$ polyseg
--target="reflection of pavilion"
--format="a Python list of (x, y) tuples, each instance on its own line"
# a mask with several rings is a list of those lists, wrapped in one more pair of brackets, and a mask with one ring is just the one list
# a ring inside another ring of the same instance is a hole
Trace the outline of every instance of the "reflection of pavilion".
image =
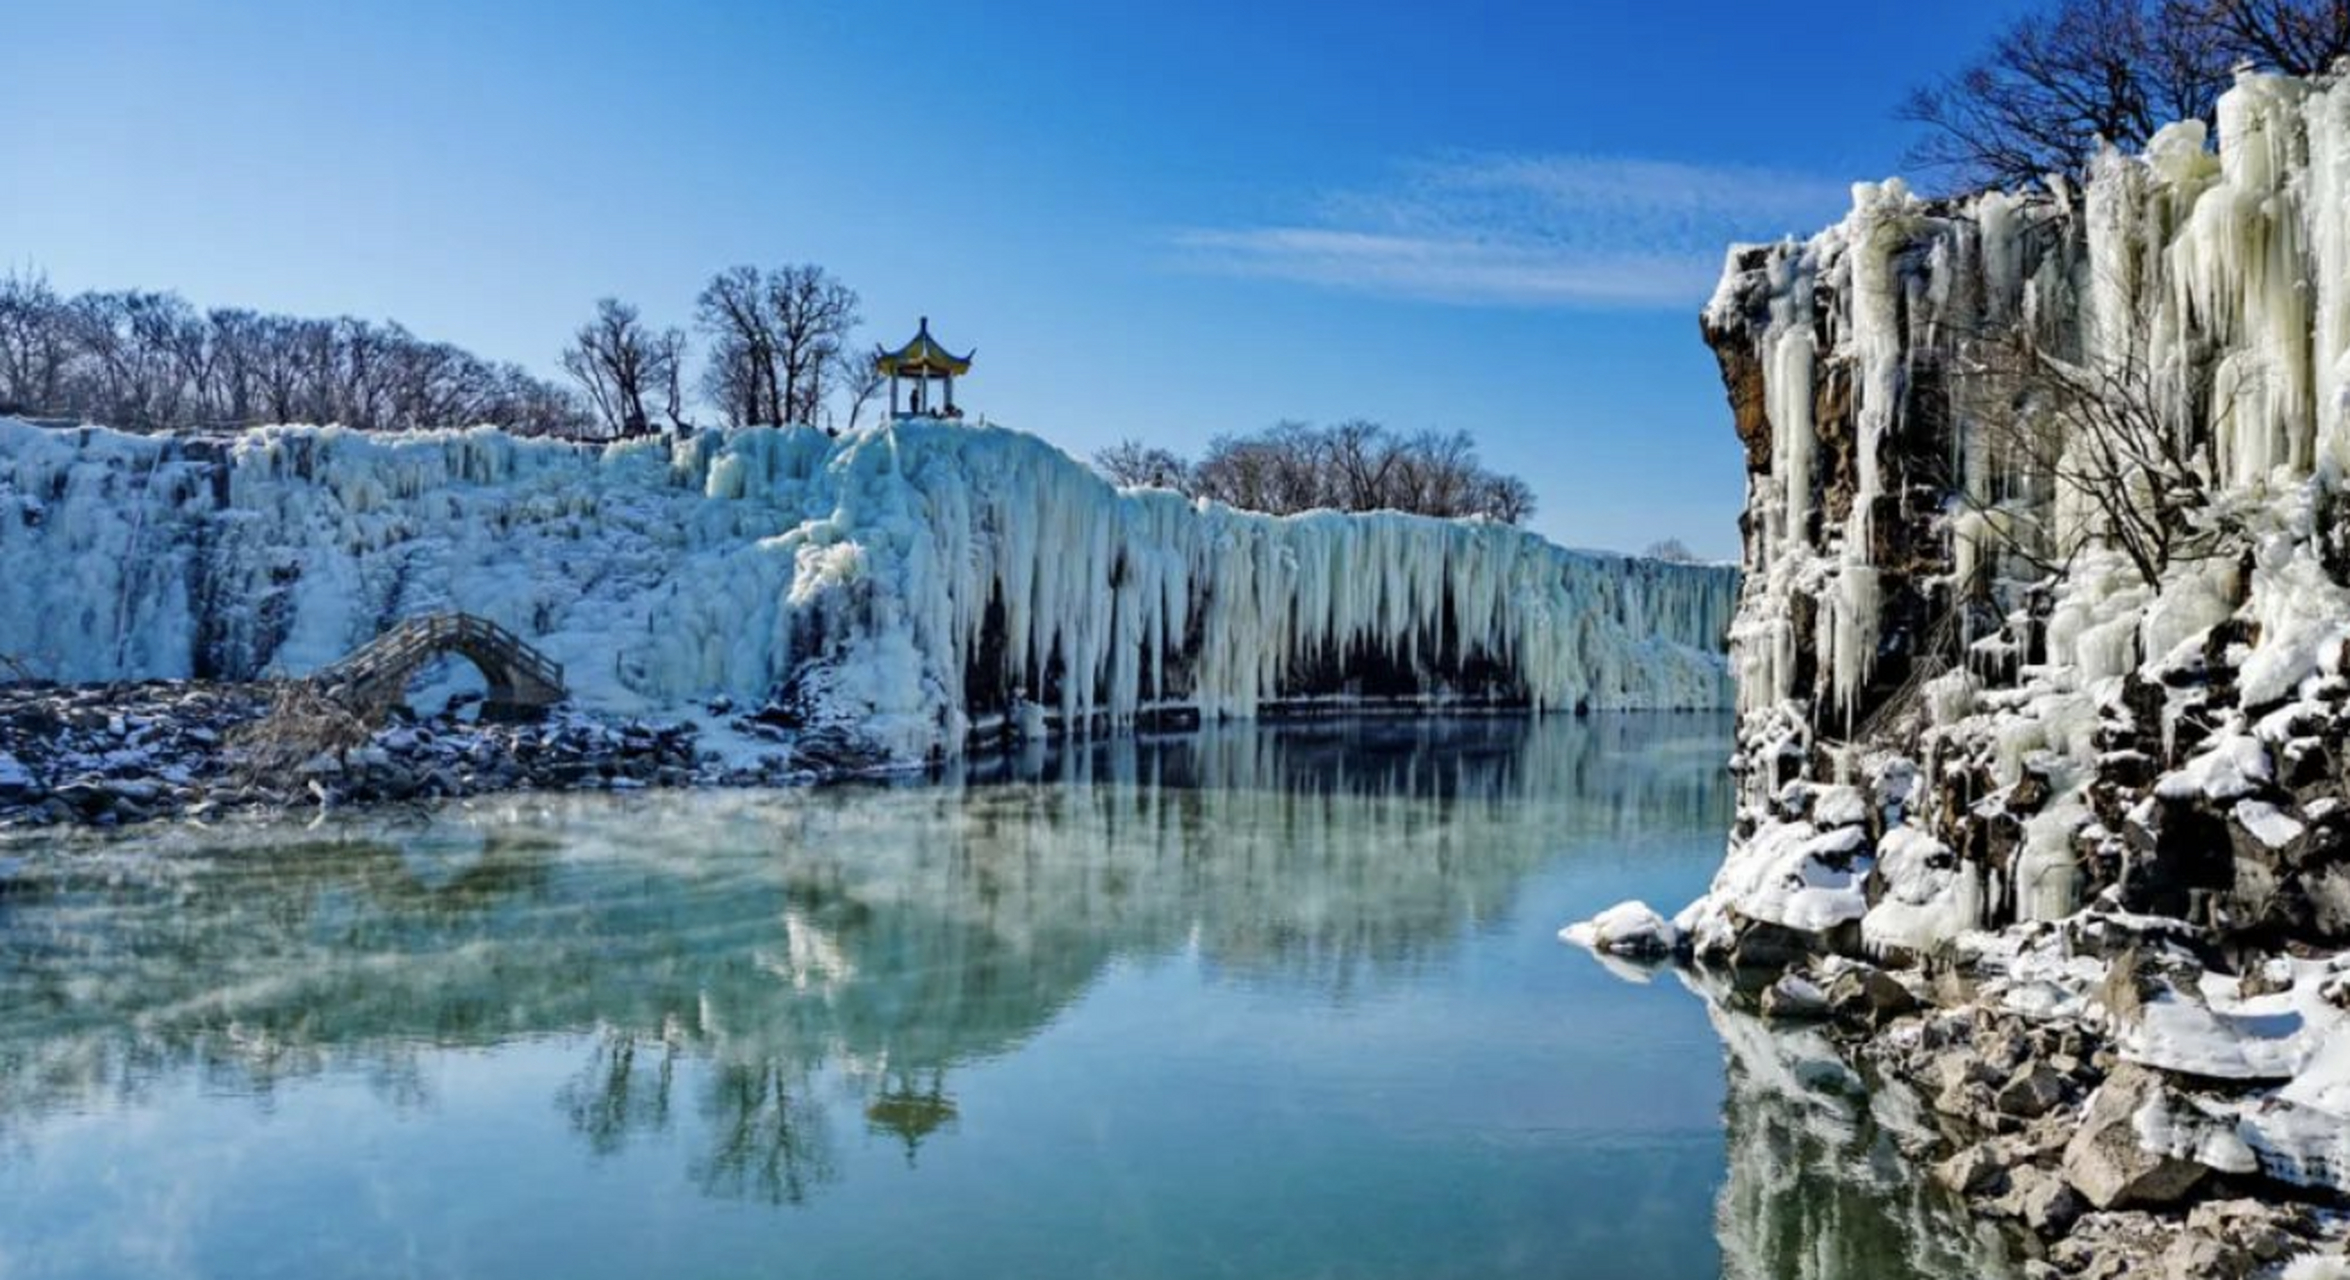
[(951, 1074), (961, 1063), (1010, 1051), (1051, 1023), (1113, 960), (1197, 949), (1212, 973), (1263, 976), (1341, 996), (1408, 979), (1477, 922), (1492, 920), (1563, 835), (1726, 825), (1717, 722), (1690, 722), (1701, 753), (1623, 751), (1606, 722), (1500, 720), (1454, 725), (1312, 726), (1110, 741), (1009, 768), (1001, 783), (952, 778), (931, 785), (771, 795), (743, 793), (508, 798), (415, 821), (364, 820), (310, 834), (286, 828), (183, 829), (144, 844), (163, 858), (59, 862), (10, 899), (0, 955), (0, 1006), (29, 1012), (0, 1023), (0, 1126), (176, 1071), (262, 1085), (340, 1064), (401, 1064), (425, 1046), (461, 1047), (548, 1036), (581, 1036), (583, 1065), (557, 1101), (591, 1151), (611, 1151), (691, 1115), (709, 1130), (690, 1175), (709, 1194), (796, 1202), (833, 1177), (836, 1114), (849, 1106), (908, 1151), (958, 1123)]
[(914, 1072), (896, 1073), (866, 1106), (865, 1115), (870, 1130), (894, 1135), (904, 1143), (908, 1164), (913, 1165), (920, 1142), (931, 1134), (954, 1123), (958, 1114), (954, 1101), (944, 1091), (944, 1070), (933, 1068), (925, 1079), (917, 1081)]

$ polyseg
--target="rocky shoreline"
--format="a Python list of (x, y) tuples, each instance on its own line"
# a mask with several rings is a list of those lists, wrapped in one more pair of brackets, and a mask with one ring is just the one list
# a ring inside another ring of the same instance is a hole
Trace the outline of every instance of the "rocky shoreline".
[[(1700, 958), (1674, 924), (1631, 902), (1561, 934), (1613, 961), (1680, 962), (1706, 998), (1781, 1026), (1817, 1029), (1876, 1095), (1876, 1110), (1901, 1117), (1900, 1150), (1974, 1214), (2003, 1225), (2012, 1273), (2033, 1280), (2151, 1276), (2187, 1280), (2339, 1280), (2350, 1275), (2349, 1134), (2293, 1134), (2313, 1142), (2264, 1143), (2262, 1133), (2324, 1118), (2296, 1115), (2274, 1087), (2278, 1069), (2231, 1072), (2258, 1053), (2224, 1060), (2226, 1040), (2180, 1033), (2204, 1014), (2213, 1028), (2282, 1030), (2286, 1018), (2256, 1002), (2290, 1007), (2297, 997), (2350, 1012), (2350, 952), (2289, 957), (2243, 980), (2213, 976), (2198, 956), (2204, 938), (2180, 922), (2093, 909), (2064, 922), (1972, 936), (1932, 961), (1896, 968), (1821, 952), (1783, 965), (1740, 967)], [(2250, 1011), (2226, 998), (2233, 986)]]
[(704, 726), (690, 722), (598, 716), (559, 706), (539, 721), (504, 723), (473, 720), (464, 701), (437, 716), (417, 717), (403, 712), (351, 745), (305, 753), (288, 766), (242, 744), (239, 736), (264, 721), (287, 686), (262, 683), (151, 681), (90, 685), (0, 685), (0, 829), (76, 824), (109, 828), (165, 819), (437, 800), (510, 791), (626, 790), (673, 787), (802, 785), (872, 772), (882, 763), (849, 736), (804, 730), (771, 709), (739, 716), (725, 702), (711, 704), (712, 719), (745, 747), (723, 753), (706, 746)]

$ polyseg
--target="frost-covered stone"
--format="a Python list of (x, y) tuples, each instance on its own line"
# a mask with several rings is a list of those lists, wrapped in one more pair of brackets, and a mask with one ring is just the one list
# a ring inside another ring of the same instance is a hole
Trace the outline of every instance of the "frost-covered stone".
[(2201, 1164), (2144, 1148), (2140, 1136), (2136, 1116), (2150, 1104), (2162, 1103), (2165, 1087), (2158, 1075), (2126, 1063), (2110, 1074), (2093, 1097), (2078, 1131), (2064, 1149), (2063, 1175), (2095, 1208), (2104, 1209), (2134, 1205), (2160, 1205), (2177, 1201), (2200, 1181), (2208, 1170)]
[(1568, 926), (1560, 931), (1560, 939), (1603, 953), (1640, 958), (1660, 958), (1672, 954), (1680, 944), (1679, 929), (1641, 901), (1627, 901), (1605, 911), (1587, 921)]

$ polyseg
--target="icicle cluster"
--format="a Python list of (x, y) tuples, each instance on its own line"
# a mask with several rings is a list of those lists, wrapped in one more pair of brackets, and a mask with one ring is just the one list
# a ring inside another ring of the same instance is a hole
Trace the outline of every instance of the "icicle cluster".
[(1720, 645), (1736, 594), (1734, 570), (1565, 551), (1510, 526), (1389, 515), (1262, 518), (1156, 491), (1118, 492), (1055, 448), (1016, 432), (916, 420), (832, 439), (810, 430), (758, 430), (593, 447), (516, 439), (489, 429), (376, 438), (329, 428), (267, 428), (217, 442), (140, 438), (94, 429), (60, 432), (0, 420), (0, 648), (61, 679), (308, 672), (409, 613), (456, 608), (492, 617), (540, 644), (588, 704), (621, 710), (672, 708), (721, 694), (755, 702), (792, 681), (896, 752), (956, 751), (979, 715), (1045, 716), (1074, 727), (1116, 725), (1162, 707), (1247, 718), (1273, 700), (1390, 696), (1515, 701), (1540, 709), (1714, 708), (1729, 701)]
[[(1915, 566), (1883, 563), (1889, 513), (1915, 524), (1900, 485), (1953, 495), (1942, 515), (1955, 579), (1971, 578), (2001, 530), (2019, 520), (2045, 521), (2055, 543), (2070, 545), (2094, 516), (2087, 495), (2058, 492), (1986, 438), (1979, 413), (2015, 408), (1969, 402), (1982, 391), (1965, 349), (1982, 336), (2029, 334), (2040, 348), (2090, 367), (2140, 361), (2170, 420), (2210, 434), (2216, 486), (2238, 490), (2343, 474), (2350, 462), (2350, 84), (2245, 73), (2219, 103), (2216, 155), (2198, 121), (2164, 129), (2141, 156), (2104, 155), (2084, 189), (2031, 198), (1993, 192), (1955, 204), (1920, 201), (1898, 181), (1857, 186), (1851, 215), (1807, 241), (1735, 250), (1706, 319), (1716, 342), (1751, 346), (1769, 445), (1750, 478), (1746, 600), (1733, 631), (1733, 661), (1746, 711), (1806, 700), (1827, 723), (1848, 724), (1868, 707), (1867, 685), (1883, 647), (1884, 574)], [(1845, 468), (1823, 467), (1821, 431), (1851, 432), (1835, 444)], [(1808, 633), (1797, 635), (1796, 597), (1816, 601)], [(1911, 420), (1921, 403), (1942, 411)]]

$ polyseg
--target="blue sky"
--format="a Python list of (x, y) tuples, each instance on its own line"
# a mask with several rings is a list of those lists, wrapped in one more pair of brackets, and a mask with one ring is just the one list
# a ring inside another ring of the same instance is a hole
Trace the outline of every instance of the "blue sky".
[(1908, 133), (1890, 114), (1907, 87), (1964, 59), (2025, 0), (1606, 3), (905, 3), (239, 4), (18, 0), (0, 87), (0, 266), (41, 266), (60, 288), (175, 288), (197, 303), (376, 317), (545, 371), (596, 297), (616, 293), (663, 322), (685, 323), (701, 281), (730, 263), (821, 262), (863, 293), (868, 340), (900, 341), (926, 312), (943, 340), (980, 349), (966, 405), (1084, 455), (1129, 435), (1191, 452), (1213, 435), (1295, 418), (1473, 430), (1489, 462), (1527, 476), (1543, 502), (1535, 527), (1568, 544), (1632, 549), (1671, 535), (1712, 556), (1733, 554), (1742, 469), (1712, 364), (1695, 327), (1726, 242), (1808, 231), (1840, 215), (1851, 180), (1895, 173)]

